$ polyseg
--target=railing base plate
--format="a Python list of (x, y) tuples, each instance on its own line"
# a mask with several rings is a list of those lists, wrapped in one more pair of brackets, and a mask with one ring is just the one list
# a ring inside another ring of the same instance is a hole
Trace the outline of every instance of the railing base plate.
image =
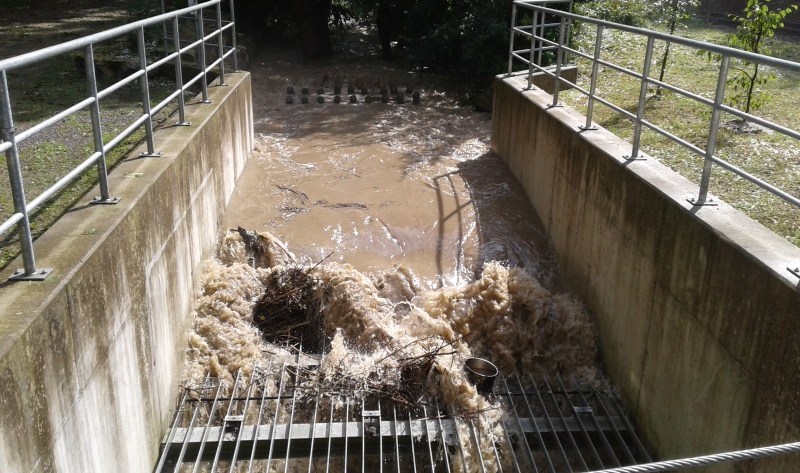
[(13, 274), (8, 280), (11, 281), (43, 281), (52, 273), (53, 269), (51, 268), (47, 268), (43, 269), (38, 269), (31, 274), (25, 274), (24, 269), (20, 269), (16, 270)]
[(695, 198), (694, 198), (687, 199), (687, 203), (688, 202), (694, 206), (717, 206), (718, 204), (711, 199), (708, 200), (703, 202), (698, 202)]
[(96, 196), (88, 203), (91, 205), (114, 205), (120, 202), (121, 198), (119, 197), (113, 197), (108, 199), (104, 199)]

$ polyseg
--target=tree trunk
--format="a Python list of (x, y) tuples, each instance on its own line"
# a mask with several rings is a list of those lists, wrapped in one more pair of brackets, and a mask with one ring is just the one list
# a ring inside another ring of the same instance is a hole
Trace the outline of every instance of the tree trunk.
[(301, 38), (304, 55), (308, 57), (319, 57), (329, 55), (333, 53), (333, 49), (330, 35), (329, 22), (330, 11), (332, 0), (298, 0), (294, 2), (294, 18), (301, 32)]

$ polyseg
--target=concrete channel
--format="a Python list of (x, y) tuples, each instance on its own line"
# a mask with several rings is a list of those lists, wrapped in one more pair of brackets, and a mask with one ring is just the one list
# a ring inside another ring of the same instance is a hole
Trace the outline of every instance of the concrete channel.
[[(567, 107), (549, 108), (550, 96), (539, 90), (526, 90), (522, 78), (497, 78), (491, 148), (504, 159), (525, 190), (549, 232), (564, 280), (594, 314), (604, 363), (651, 449), (659, 458), (675, 458), (793, 441), (800, 437), (800, 344), (798, 281), (785, 268), (800, 263), (800, 250), (725, 204), (695, 210), (687, 200), (697, 188), (654, 160), (625, 162), (626, 143), (604, 131), (578, 132), (584, 118)], [(38, 258), (56, 271), (45, 283), (4, 283), (0, 289), (0, 358), (0, 463), (5, 471), (151, 471), (173, 407), (200, 262), (213, 250), (220, 218), (254, 144), (250, 74), (228, 75), (228, 87), (211, 87), (211, 104), (192, 106), (190, 119), (197, 126), (159, 131), (163, 159), (130, 159), (112, 174), (112, 187), (123, 202), (115, 207), (73, 209), (37, 243)], [(797, 457), (788, 455), (747, 464), (746, 471), (796, 471)], [(707, 471), (740, 471), (731, 463)], [(5, 281), (14, 265), (0, 275)]]

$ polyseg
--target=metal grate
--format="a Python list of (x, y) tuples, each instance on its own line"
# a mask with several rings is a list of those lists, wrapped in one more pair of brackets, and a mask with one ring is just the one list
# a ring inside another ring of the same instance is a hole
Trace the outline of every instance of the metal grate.
[(239, 373), (232, 385), (209, 377), (202, 385), (185, 388), (171, 427), (164, 439), (156, 472), (259, 471), (383, 471), (391, 472), (472, 471), (578, 472), (651, 462), (614, 395), (555, 376), (552, 385), (545, 379), (498, 376), (489, 395), (502, 413), (501, 420), (492, 435), (483, 429), (476, 413), (455, 416), (438, 400), (410, 407), (353, 393), (320, 394), (299, 388), (303, 375), (315, 370), (319, 363), (307, 362), (308, 355), (298, 353), (294, 363), (283, 362), (255, 370), (247, 384)]

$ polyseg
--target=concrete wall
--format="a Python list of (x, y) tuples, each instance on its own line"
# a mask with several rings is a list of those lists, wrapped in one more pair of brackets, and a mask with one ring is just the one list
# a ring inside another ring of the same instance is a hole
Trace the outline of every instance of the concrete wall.
[[(54, 273), (44, 282), (0, 283), (0, 469), (4, 472), (148, 472), (155, 466), (161, 437), (174, 408), (179, 373), (183, 365), (187, 329), (201, 260), (214, 248), (218, 222), (253, 145), (253, 130), (250, 76), (246, 73), (226, 74), (228, 86), (209, 88), (212, 103), (187, 105), (187, 117), (192, 127), (170, 127), (156, 132), (156, 147), (163, 158), (131, 158), (118, 167), (109, 178), (112, 195), (123, 198), (116, 206), (77, 206), (35, 243), (37, 266), (54, 268)], [(17, 263), (0, 275), (4, 282)]]
[[(654, 160), (627, 162), (622, 157), (630, 154), (630, 145), (604, 130), (577, 132), (586, 119), (569, 107), (546, 108), (553, 98), (541, 91), (523, 91), (524, 81), (515, 78), (495, 81), (492, 148), (507, 161), (549, 230), (563, 277), (594, 313), (602, 356), (608, 374), (614, 379), (641, 432), (662, 460), (800, 440), (800, 307), (799, 281), (786, 270), (800, 264), (800, 250), (722, 202), (716, 207), (693, 208), (686, 200), (697, 195), (697, 187)], [(798, 472), (799, 455), (788, 455), (699, 471)]]

